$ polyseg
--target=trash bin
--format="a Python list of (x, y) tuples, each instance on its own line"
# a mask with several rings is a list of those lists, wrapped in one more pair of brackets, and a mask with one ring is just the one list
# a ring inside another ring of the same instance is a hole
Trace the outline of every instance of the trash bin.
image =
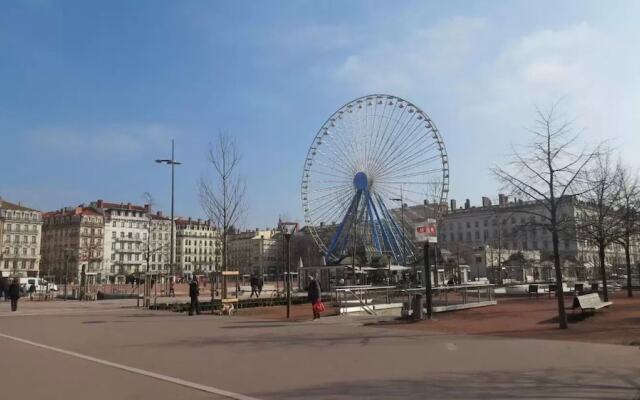
[(423, 295), (421, 294), (415, 294), (412, 299), (412, 316), (414, 320), (419, 320), (423, 319), (424, 310), (424, 306)]

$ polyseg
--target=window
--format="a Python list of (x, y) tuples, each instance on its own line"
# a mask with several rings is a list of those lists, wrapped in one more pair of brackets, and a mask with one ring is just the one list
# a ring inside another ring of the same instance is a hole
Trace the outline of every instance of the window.
[(116, 227), (117, 225), (116, 221), (113, 221), (112, 223), (112, 227)]

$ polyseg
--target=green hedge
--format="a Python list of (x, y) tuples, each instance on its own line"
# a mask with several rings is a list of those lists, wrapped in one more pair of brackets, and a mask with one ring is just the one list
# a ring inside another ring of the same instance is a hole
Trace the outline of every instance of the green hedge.
[[(238, 301), (237, 306), (238, 309), (249, 308), (279, 306), (286, 305), (286, 298), (268, 298), (260, 298), (242, 299)], [(183, 303), (157, 303), (151, 306), (150, 309), (163, 311), (167, 310), (177, 312), (188, 312), (190, 308), (190, 302), (185, 302)], [(294, 304), (301, 304), (308, 303), (307, 297), (292, 297), (291, 302)], [(200, 302), (200, 307), (201, 311), (211, 311), (212, 307), (212, 303), (209, 301), (207, 302)], [(213, 302), (213, 310), (222, 310), (222, 304), (219, 300)]]

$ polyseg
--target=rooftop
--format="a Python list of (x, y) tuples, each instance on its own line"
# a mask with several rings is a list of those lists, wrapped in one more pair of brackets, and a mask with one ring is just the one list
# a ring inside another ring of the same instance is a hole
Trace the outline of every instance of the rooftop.
[(19, 203), (17, 204), (9, 202), (0, 198), (0, 209), (10, 210), (25, 211), (39, 211), (34, 209), (30, 208), (24, 206)]

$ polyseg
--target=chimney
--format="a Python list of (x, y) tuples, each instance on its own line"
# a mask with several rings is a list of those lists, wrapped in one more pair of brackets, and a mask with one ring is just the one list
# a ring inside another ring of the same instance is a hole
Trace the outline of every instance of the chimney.
[(452, 211), (455, 211), (457, 208), (457, 203), (455, 199), (451, 199), (450, 202), (450, 207)]
[(144, 207), (146, 213), (147, 211), (147, 214), (150, 210), (150, 204), (145, 204)]
[(199, 224), (201, 224), (201, 220), (199, 217), (197, 220), (198, 225)]
[(487, 197), (482, 197), (482, 207), (490, 207), (492, 204), (491, 200)]
[(103, 201), (102, 199), (98, 199), (97, 202), (97, 208), (103, 208)]
[(188, 218), (189, 225), (191, 223), (192, 219), (193, 218), (189, 217)]
[(159, 217), (162, 217), (163, 216), (162, 211), (157, 211), (156, 215)]
[(471, 208), (470, 201), (470, 199), (466, 199), (465, 202), (464, 208), (467, 209)]
[(130, 211), (131, 207), (131, 203), (127, 203), (127, 209), (129, 209)]

